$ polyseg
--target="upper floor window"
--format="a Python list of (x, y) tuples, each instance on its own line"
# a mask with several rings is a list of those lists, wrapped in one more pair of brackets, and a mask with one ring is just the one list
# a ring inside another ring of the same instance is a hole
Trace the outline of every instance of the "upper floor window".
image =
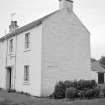
[(12, 38), (9, 42), (9, 52), (13, 52), (13, 40)]
[(25, 36), (25, 49), (28, 49), (30, 46), (30, 33), (26, 33)]
[(24, 81), (28, 82), (29, 80), (29, 65), (25, 65), (24, 68)]

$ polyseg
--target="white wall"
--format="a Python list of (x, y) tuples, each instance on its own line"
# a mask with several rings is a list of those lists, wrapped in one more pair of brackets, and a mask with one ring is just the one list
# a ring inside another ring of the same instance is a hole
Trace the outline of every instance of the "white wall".
[[(27, 92), (33, 94), (31, 95), (40, 96), (41, 80), (41, 37), (42, 31), (42, 27), (41, 25), (39, 26), (34, 28), (17, 36), (17, 46), (16, 67), (16, 87), (15, 85), (16, 90), (21, 91)], [(24, 65), (29, 65), (30, 67), (30, 78), (29, 76), (30, 80), (29, 83), (24, 83)], [(26, 33), (29, 32), (30, 34), (30, 50), (29, 48), (27, 52), (24, 47), (25, 39), (25, 33)]]
[[(12, 37), (8, 39), (0, 42), (0, 73), (1, 71), (0, 76), (1, 74), (0, 78), (1, 86), (0, 84), (1, 87), (6, 89), (6, 85), (7, 75), (7, 71), (6, 67), (12, 67), (12, 89), (14, 89), (14, 86), (15, 82), (14, 84), (15, 80), (14, 82), (15, 78), (15, 74), (14, 76), (15, 70), (15, 52), (16, 42), (15, 37)], [(12, 38), (13, 40), (13, 51), (11, 54), (9, 51), (9, 42)]]
[[(6, 71), (7, 73), (6, 67), (11, 66), (13, 67), (12, 72), (13, 72), (12, 77), (12, 88), (18, 91), (28, 92), (29, 93), (36, 96), (40, 96), (41, 86), (41, 43), (42, 29), (42, 25), (38, 25), (40, 26), (34, 27), (34, 28), (20, 34), (16, 36), (12, 37), (8, 39), (8, 48), (7, 47), (7, 40), (5, 40), (2, 42), (0, 42), (0, 87), (7, 89), (6, 88)], [(29, 65), (30, 67), (30, 72), (29, 76), (30, 80), (28, 84), (24, 83), (24, 65)], [(24, 47), (25, 39), (25, 33), (26, 33), (29, 32), (30, 34), (30, 50), (29, 48), (27, 52)], [(14, 47), (13, 48), (14, 50), (12, 54), (9, 53), (9, 40), (12, 39), (13, 39), (13, 43)], [(7, 64), (6, 61), (6, 55), (7, 57)], [(16, 41), (17, 43), (17, 48), (16, 45)], [(8, 49), (8, 51), (6, 50)]]
[(42, 95), (45, 96), (50, 95), (53, 91), (55, 84), (60, 80), (71, 80), (78, 79), (76, 80), (83, 79), (91, 79), (90, 66), (90, 36), (88, 31), (87, 30), (80, 22), (73, 12), (71, 12), (68, 10), (64, 9), (54, 14), (47, 19), (46, 20), (43, 24), (42, 44)]
[(91, 71), (92, 77), (92, 79), (96, 81), (98, 84), (98, 73), (94, 71)]
[(7, 55), (6, 51), (7, 47), (7, 42), (5, 41), (1, 42), (0, 43), (0, 87), (6, 89), (6, 68), (5, 70), (6, 64), (6, 53)]

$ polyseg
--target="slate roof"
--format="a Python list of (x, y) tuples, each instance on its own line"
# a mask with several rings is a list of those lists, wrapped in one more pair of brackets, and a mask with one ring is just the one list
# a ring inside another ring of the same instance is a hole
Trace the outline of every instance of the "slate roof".
[(91, 65), (91, 70), (97, 72), (101, 73), (105, 73), (105, 66), (99, 63), (99, 61), (94, 61), (96, 62), (92, 62)]
[(39, 19), (32, 22), (28, 24), (18, 28), (14, 31), (5, 35), (6, 36), (1, 37), (0, 40), (1, 41), (5, 40), (11, 37), (26, 31), (38, 26), (38, 25), (42, 24), (42, 23), (44, 20), (45, 19), (59, 11), (61, 10), (56, 10), (56, 11), (49, 14)]

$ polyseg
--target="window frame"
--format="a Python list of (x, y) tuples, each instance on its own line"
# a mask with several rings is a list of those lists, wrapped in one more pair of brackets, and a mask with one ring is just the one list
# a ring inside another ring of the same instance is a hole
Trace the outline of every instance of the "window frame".
[(24, 65), (24, 82), (29, 82), (30, 77), (29, 79), (30, 74), (29, 76), (30, 72), (30, 68), (29, 65)]
[(25, 47), (24, 45), (25, 49), (29, 49), (30, 47), (30, 32), (29, 32), (25, 34)]
[(12, 53), (13, 51), (13, 39), (10, 39), (9, 42), (9, 52)]
[(104, 79), (104, 73), (98, 73), (98, 84), (104, 84), (105, 80)]

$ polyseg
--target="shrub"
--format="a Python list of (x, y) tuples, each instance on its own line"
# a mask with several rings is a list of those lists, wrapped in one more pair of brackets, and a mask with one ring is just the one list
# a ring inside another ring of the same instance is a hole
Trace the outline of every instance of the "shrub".
[(82, 90), (87, 89), (85, 88), (89, 89), (92, 89), (96, 87), (97, 86), (95, 80), (82, 80), (78, 81), (77, 85), (77, 89)]
[(86, 97), (91, 97), (92, 96), (93, 97), (92, 93), (93, 94), (95, 94), (95, 97), (98, 96), (98, 89), (92, 90), (90, 90), (96, 88), (97, 84), (96, 84), (95, 80), (83, 80), (75, 81), (77, 80), (73, 81), (69, 81), (67, 80), (63, 82), (61, 81), (56, 84), (55, 87), (53, 94), (50, 95), (51, 99), (52, 98), (54, 97), (55, 99), (64, 98), (65, 98), (65, 92), (67, 95), (67, 91), (69, 91), (68, 88), (73, 89), (71, 88), (76, 88), (74, 89), (78, 90), (78, 93), (76, 97), (78, 97), (83, 98), (85, 95), (86, 93)]
[(56, 84), (54, 91), (54, 98), (56, 99), (65, 98), (65, 87), (64, 83), (60, 81), (60, 82)]
[(77, 98), (78, 93), (77, 89), (76, 89), (72, 87), (68, 88), (67, 87), (65, 94), (65, 98), (71, 99), (76, 98)]
[(75, 81), (77, 80), (73, 81), (64, 81), (65, 88), (68, 88), (73, 87), (79, 90), (85, 90), (87, 88), (88, 89), (92, 89), (96, 87), (97, 85), (95, 80), (83, 80)]
[(74, 80), (76, 81), (71, 81), (65, 80), (67, 81), (64, 81), (65, 88), (69, 88), (72, 87), (77, 88), (78, 81)]
[(88, 98), (92, 98), (93, 96), (93, 89), (90, 89), (85, 92), (85, 97)]
[(95, 88), (97, 85), (96, 81), (94, 80), (89, 81), (91, 82), (91, 88)]
[(90, 89), (85, 92), (85, 97), (88, 98), (94, 98), (99, 97), (100, 93), (100, 89), (98, 88), (94, 88), (96, 89)]
[(103, 89), (103, 94), (105, 98), (105, 89)]
[(78, 93), (78, 98), (84, 98), (85, 96), (85, 90), (79, 90)]
[(64, 84), (65, 88), (73, 87), (72, 82), (67, 80), (63, 82), (65, 83)]
[(95, 88), (93, 89), (94, 93), (94, 97), (99, 97), (100, 93), (100, 88), (96, 87), (98, 88)]

